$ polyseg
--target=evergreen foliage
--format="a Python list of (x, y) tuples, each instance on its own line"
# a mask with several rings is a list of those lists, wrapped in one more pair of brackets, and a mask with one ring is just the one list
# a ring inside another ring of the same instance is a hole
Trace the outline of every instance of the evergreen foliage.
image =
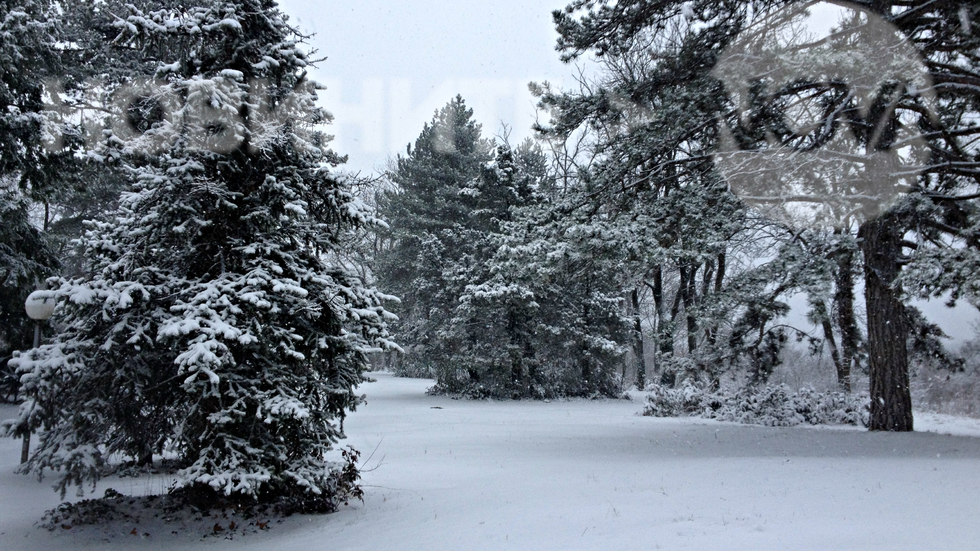
[(380, 283), (402, 297), (399, 341), (407, 347), (398, 369), (404, 374), (436, 377), (435, 391), (481, 397), (549, 397), (559, 395), (613, 395), (619, 388), (614, 376), (622, 351), (620, 329), (622, 302), (613, 278), (600, 276), (591, 260), (592, 251), (547, 240), (548, 233), (559, 230), (548, 222), (550, 212), (545, 206), (557, 193), (546, 156), (539, 147), (529, 142), (514, 148), (505, 143), (496, 145), (480, 137), (480, 128), (459, 96), (439, 111), (404, 157), (399, 158), (390, 178), (399, 187), (381, 198), (381, 212), (390, 224), (390, 247), (378, 259)]
[[(772, 27), (806, 16), (808, 3), (780, 1), (745, 2), (669, 1), (592, 2), (582, 0), (554, 13), (563, 60), (569, 61), (590, 52), (606, 71), (575, 94), (540, 89), (543, 106), (553, 109), (554, 119), (540, 131), (563, 145), (585, 143), (586, 169), (575, 175), (585, 194), (580, 206), (597, 216), (616, 211), (638, 212), (669, 197), (673, 189), (703, 189), (705, 197), (722, 202), (727, 192), (712, 184), (722, 167), (731, 186), (754, 190), (744, 222), (760, 210), (778, 220), (767, 225), (737, 223), (739, 207), (725, 209), (704, 201), (681, 216), (690, 232), (672, 232), (670, 224), (653, 216), (644, 231), (663, 237), (662, 253), (640, 262), (635, 273), (652, 291), (656, 315), (653, 326), (660, 356), (675, 354), (674, 323), (681, 304), (687, 312), (687, 355), (680, 364), (690, 372), (748, 357), (754, 381), (763, 383), (788, 335), (771, 324), (786, 310), (784, 297), (799, 290), (808, 293), (811, 320), (821, 326), (843, 389), (850, 388), (850, 372), (863, 357), (853, 300), (855, 270), (863, 261), (868, 324), (867, 359), (871, 377), (872, 430), (911, 430), (912, 424), (908, 384), (908, 348), (937, 350), (935, 338), (925, 345), (920, 336), (929, 332), (902, 302), (910, 295), (972, 297), (975, 287), (977, 140), (977, 7), (954, 2), (873, 2), (850, 6), (834, 39), (809, 41), (807, 33), (781, 34)], [(734, 267), (741, 244), (758, 238), (776, 251), (742, 257), (744, 274), (729, 274), (710, 297), (698, 292), (697, 275), (701, 270), (701, 290), (710, 291), (708, 252), (719, 254), (716, 265)], [(822, 235), (787, 225), (778, 210), (793, 202), (814, 204), (818, 217), (829, 216), (833, 225)], [(729, 89), (723, 62), (739, 64), (768, 58), (778, 65), (754, 72), (741, 65), (744, 89)], [(874, 67), (884, 78), (847, 73), (851, 67)], [(723, 237), (686, 247), (689, 237), (713, 234)], [(748, 44), (753, 56), (724, 57)], [(672, 309), (663, 293), (668, 284), (676, 290)], [(643, 203), (630, 203), (641, 192), (648, 197)], [(709, 213), (697, 223), (691, 212)], [(794, 67), (791, 79), (778, 68)], [(727, 330), (728, 351), (719, 337)], [(679, 272), (670, 284), (667, 269)], [(732, 233), (718, 231), (732, 221)], [(794, 45), (776, 45), (792, 36)]]
[(15, 189), (0, 189), (0, 219), (4, 220), (0, 227), (0, 315), (0, 400), (12, 401), (17, 398), (20, 384), (13, 367), (7, 364), (15, 350), (30, 347), (33, 324), (24, 313), (24, 303), (37, 282), (43, 280), (57, 264), (57, 260), (40, 231), (29, 222), (28, 201)]
[(623, 386), (617, 372), (622, 363), (629, 332), (617, 270), (604, 236), (590, 228), (570, 227), (555, 218), (552, 206), (561, 199), (541, 149), (526, 144), (512, 154), (506, 146), (498, 148), (498, 156), (484, 180), (493, 189), (504, 189), (516, 196), (527, 195), (523, 205), (500, 217), (500, 227), (487, 239), (493, 253), (486, 258), (485, 266), (465, 289), (457, 306), (454, 326), (460, 328), (460, 352), (446, 374), (439, 378), (438, 390), (504, 397), (617, 396)]
[(377, 273), (381, 287), (400, 298), (401, 302), (395, 311), (400, 318), (396, 326), (400, 344), (409, 352), (400, 368), (403, 373), (429, 376), (435, 373), (436, 364), (451, 355), (440, 335), (451, 323), (452, 313), (470, 270), (488, 254), (480, 241), (494, 212), (474, 215), (471, 208), (478, 199), (466, 190), (474, 190), (484, 166), (492, 157), (492, 143), (481, 136), (481, 127), (472, 118), (472, 112), (458, 96), (436, 113), (431, 123), (427, 123), (413, 145), (395, 160), (395, 166), (388, 176), (396, 188), (379, 196), (379, 214), (390, 225), (390, 230), (381, 233), (390, 244), (377, 259)]
[(144, 99), (170, 111), (128, 137), (113, 126), (100, 157), (118, 161), (133, 179), (133, 191), (124, 194), (113, 219), (92, 223), (80, 242), (89, 263), (84, 277), (58, 282), (60, 332), (52, 343), (14, 358), (31, 399), (21, 408), (21, 418), (42, 436), (26, 468), (40, 477), (50, 469), (60, 472), (57, 489), (96, 481), (105, 462), (123, 457), (145, 462), (166, 451), (182, 463), (175, 488), (210, 500), (218, 496), (248, 502), (287, 499), (309, 504), (310, 510), (329, 510), (345, 491), (343, 478), (330, 459), (332, 445), (343, 437), (342, 418), (361, 401), (353, 389), (363, 380), (367, 353), (389, 345), (382, 296), (336, 259), (341, 241), (355, 227), (378, 223), (368, 208), (352, 196), (349, 182), (332, 171), (342, 159), (330, 151), (316, 127), (330, 118), (314, 105), (316, 86), (305, 78), (312, 59), (303, 50), (303, 39), (271, 0), (164, 5), (145, 11), (132, 4), (113, 21), (117, 54), (135, 56), (153, 66), (157, 82)]
[[(680, 3), (651, 2), (605, 3), (577, 2), (554, 14), (564, 60), (572, 60), (588, 51), (594, 54), (604, 71), (574, 91), (562, 92), (540, 86), (541, 105), (551, 111), (551, 120), (537, 128), (564, 156), (572, 156), (574, 169), (566, 178), (567, 199), (560, 212), (567, 218), (580, 218), (578, 224), (599, 226), (619, 243), (611, 248), (622, 252), (623, 288), (647, 291), (653, 302), (651, 328), (656, 349), (654, 369), (665, 384), (687, 376), (715, 382), (734, 356), (724, 347), (734, 319), (757, 297), (725, 292), (739, 264), (734, 261), (761, 228), (730, 191), (710, 160), (718, 138), (714, 121), (725, 108), (723, 90), (709, 73), (734, 22), (723, 15), (729, 4), (694, 3), (693, 10), (704, 9), (705, 25), (697, 27), (680, 23)], [(636, 340), (642, 341), (643, 322), (635, 324)]]
[(14, 350), (30, 347), (32, 322), (24, 315), (24, 302), (28, 294), (58, 266), (57, 258), (41, 232), (31, 221), (32, 201), (44, 196), (58, 177), (58, 156), (50, 153), (45, 146), (45, 127), (46, 117), (43, 100), (43, 80), (57, 71), (52, 5), (45, 1), (22, 1), (4, 0), (0, 5), (0, 220), (4, 221), (0, 227), (0, 399), (14, 399), (17, 395), (17, 379), (8, 363)]

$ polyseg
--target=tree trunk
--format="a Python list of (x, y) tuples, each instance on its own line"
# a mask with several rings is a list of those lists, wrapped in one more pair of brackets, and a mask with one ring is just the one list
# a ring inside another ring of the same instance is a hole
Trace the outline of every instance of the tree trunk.
[(519, 333), (519, 324), (515, 312), (509, 310), (507, 314), (507, 333), (508, 333), (511, 352), (511, 383), (514, 389), (522, 396), (525, 389), (524, 380), (523, 358), (522, 354), (524, 351)]
[[(707, 260), (704, 265), (704, 270), (701, 283), (700, 294), (695, 299), (697, 306), (702, 308), (709, 295), (714, 276), (715, 264), (714, 260)], [(698, 364), (699, 371), (703, 378), (709, 381), (713, 381), (715, 377), (713, 371), (708, 362), (704, 361), (703, 355)], [(712, 344), (712, 339), (713, 325), (709, 319), (703, 324), (703, 332), (707, 343)], [(712, 352), (709, 346), (708, 353)]]
[[(658, 325), (657, 327), (658, 359), (673, 357), (674, 349), (674, 320), (679, 309), (680, 287), (676, 295), (670, 316), (668, 315), (664, 298), (663, 279), (663, 267), (657, 266), (654, 271), (654, 281), (652, 289), (657, 310)], [(660, 384), (672, 387), (676, 381), (676, 374), (671, 370), (661, 366), (660, 379)]]
[(30, 451), (31, 433), (28, 428), (23, 437), (22, 444), (21, 455), (21, 459), (20, 463), (23, 465), (29, 461), (30, 455)]
[(152, 450), (140, 454), (137, 463), (138, 467), (148, 466), (152, 466), (153, 462), (153, 454)]
[(844, 392), (851, 392), (851, 371), (857, 359), (859, 339), (859, 335), (855, 317), (854, 303), (853, 252), (850, 248), (841, 251), (838, 257), (835, 276), (836, 289), (834, 300), (838, 327), (841, 335), (841, 368), (838, 372), (838, 380)]
[(634, 325), (635, 353), (637, 357), (637, 368), (636, 385), (639, 390), (644, 390), (646, 382), (646, 367), (643, 335), (642, 328), (642, 321), (640, 313), (639, 295), (637, 287), (631, 291), (631, 303), (633, 311)]
[[(724, 280), (726, 273), (726, 252), (718, 253), (714, 283), (714, 294), (716, 297), (720, 295), (723, 289)], [(717, 318), (712, 320), (711, 325), (706, 335), (708, 346), (712, 349), (716, 347), (719, 328), (719, 322)], [(720, 378), (719, 373), (720, 365), (716, 365), (710, 372), (711, 389), (717, 391), (720, 387)]]
[(716, 278), (715, 279), (715, 286), (714, 290), (715, 294), (720, 294), (723, 288), (723, 284), (726, 273), (726, 253), (723, 252), (718, 254)]
[(696, 297), (696, 275), (698, 266), (692, 266), (686, 269), (681, 267), (681, 283), (683, 292), (682, 296), (685, 312), (687, 327), (688, 354), (693, 355), (697, 348), (697, 336), (698, 326), (696, 317), (694, 313)]
[(830, 316), (825, 303), (822, 299), (815, 298), (813, 304), (821, 324), (824, 335), (824, 339), (830, 349), (831, 357), (837, 373), (838, 386), (849, 393), (849, 366), (845, 366), (836, 341)]
[[(580, 342), (579, 362), (581, 369), (581, 378), (587, 388), (591, 389), (591, 378), (592, 371), (588, 352), (589, 348), (587, 343), (583, 338)], [(587, 332), (591, 327), (591, 314), (588, 301), (585, 301), (582, 307), (582, 321)], [(585, 296), (590, 296), (590, 280), (586, 278), (586, 291)]]
[(657, 313), (657, 340), (660, 354), (666, 356), (672, 355), (673, 351), (673, 335), (670, 322), (668, 319), (663, 291), (663, 285), (662, 268), (658, 265), (654, 271), (654, 281), (651, 287)]
[(712, 260), (705, 263), (704, 272), (702, 278), (700, 295), (697, 298), (698, 305), (701, 305), (707, 297), (710, 291), (712, 281), (714, 276), (715, 262)]
[(867, 315), (871, 405), (870, 430), (899, 431), (913, 431), (912, 408), (909, 385), (907, 346), (908, 331), (904, 308), (899, 293), (892, 285), (900, 269), (897, 259), (901, 252), (901, 234), (896, 224), (887, 217), (880, 217), (863, 223), (859, 231), (860, 246), (864, 256), (865, 288)]
[(675, 294), (670, 313), (670, 318), (671, 322), (675, 322), (678, 315), (679, 315), (682, 298), (685, 292), (686, 270), (684, 267), (679, 267), (679, 281), (678, 288)]
[[(717, 258), (716, 271), (714, 275), (714, 285), (713, 292), (715, 296), (720, 295), (723, 288), (726, 266), (726, 253), (719, 253)], [(709, 346), (713, 348), (717, 342), (718, 326), (718, 320), (713, 320), (708, 328), (706, 328), (706, 340)]]

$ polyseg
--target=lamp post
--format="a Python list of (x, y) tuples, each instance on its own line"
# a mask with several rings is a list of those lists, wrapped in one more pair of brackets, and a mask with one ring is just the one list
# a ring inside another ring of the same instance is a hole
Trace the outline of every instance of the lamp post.
[[(36, 349), (40, 347), (41, 329), (41, 322), (50, 318), (54, 311), (56, 304), (56, 297), (54, 291), (39, 290), (30, 294), (25, 303), (25, 309), (28, 317), (35, 321), (33, 348)], [(21, 455), (21, 464), (27, 463), (29, 456), (31, 434), (30, 427), (26, 426), (24, 434)]]

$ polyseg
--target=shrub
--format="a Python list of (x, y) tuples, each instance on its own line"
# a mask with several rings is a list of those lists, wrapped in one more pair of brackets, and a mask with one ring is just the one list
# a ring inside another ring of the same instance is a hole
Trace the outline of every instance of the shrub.
[(966, 370), (958, 372), (934, 368), (918, 368), (912, 377), (912, 396), (915, 407), (922, 410), (951, 415), (963, 415), (975, 418), (980, 418), (980, 370)]
[(743, 388), (734, 392), (719, 391), (712, 392), (687, 379), (678, 389), (654, 385), (647, 399), (643, 414), (658, 417), (672, 417), (684, 415), (693, 415), (715, 420), (772, 426), (783, 426), (836, 424), (867, 425), (868, 417), (868, 398), (866, 394), (848, 394), (841, 392), (820, 393), (806, 387), (794, 393), (785, 385)]

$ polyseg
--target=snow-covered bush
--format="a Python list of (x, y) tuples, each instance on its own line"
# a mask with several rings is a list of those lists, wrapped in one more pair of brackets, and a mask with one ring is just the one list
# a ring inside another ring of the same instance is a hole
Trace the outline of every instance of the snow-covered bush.
[(659, 384), (648, 385), (649, 394), (647, 395), (644, 415), (659, 417), (674, 417), (686, 414), (699, 413), (702, 409), (707, 395), (703, 389), (689, 379), (685, 379), (679, 388), (673, 388)]
[(62, 503), (55, 508), (47, 511), (37, 526), (52, 531), (72, 530), (74, 534), (98, 532), (101, 540), (105, 543), (119, 536), (139, 535), (165, 541), (169, 536), (180, 537), (188, 533), (197, 536), (231, 538), (236, 535), (246, 535), (269, 529), (271, 519), (297, 513), (302, 514), (332, 512), (341, 504), (354, 499), (363, 500), (363, 492), (358, 482), (360, 477), (357, 467), (359, 454), (350, 447), (342, 450), (341, 474), (334, 480), (336, 487), (318, 499), (299, 499), (295, 496), (283, 496), (258, 504), (242, 503), (227, 499), (213, 500), (186, 489), (163, 495), (126, 496), (111, 488), (105, 490), (103, 497)]
[(919, 365), (915, 367), (911, 381), (912, 398), (916, 407), (923, 410), (952, 415), (965, 415), (980, 419), (980, 367), (976, 366), (977, 358), (972, 356), (962, 370), (954, 371), (948, 369)]
[[(416, 358), (410, 358), (413, 347), (405, 347), (403, 352), (386, 354), (384, 362), (380, 364), (382, 370), (388, 370), (398, 377), (430, 379), (436, 376), (435, 370), (431, 364), (421, 361)], [(376, 367), (380, 363), (374, 363)]]
[(835, 424), (866, 425), (868, 418), (868, 398), (866, 394), (849, 394), (841, 392), (820, 393), (806, 387), (794, 393), (787, 385), (757, 387), (749, 386), (733, 392), (712, 392), (687, 379), (680, 388), (668, 388), (657, 385), (651, 389), (643, 413), (648, 416), (667, 417), (693, 415), (716, 420), (772, 426), (783, 426)]

